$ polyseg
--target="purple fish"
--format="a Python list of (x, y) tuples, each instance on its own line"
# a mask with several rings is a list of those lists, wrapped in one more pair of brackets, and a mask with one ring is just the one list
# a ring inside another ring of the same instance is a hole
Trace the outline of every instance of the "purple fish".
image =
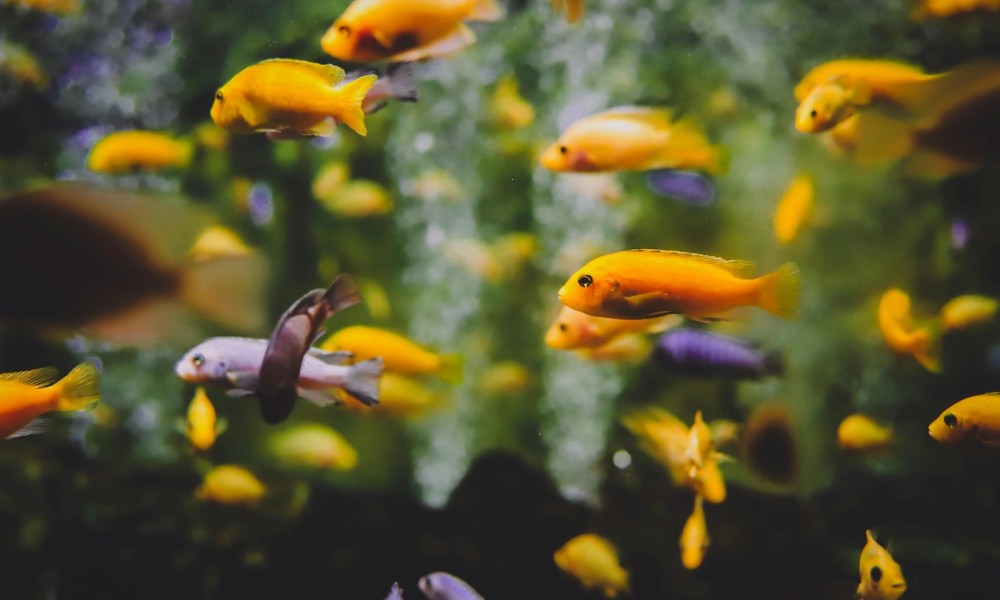
[(418, 584), (420, 589), (429, 600), (485, 600), (471, 586), (462, 580), (445, 572), (439, 571), (427, 575), (420, 579)]
[(783, 373), (783, 365), (779, 354), (762, 352), (752, 344), (742, 340), (697, 329), (674, 329), (662, 335), (657, 343), (653, 356), (661, 364), (675, 371), (690, 375), (705, 376), (718, 376), (755, 379)]
[(403, 600), (402, 587), (401, 589), (397, 581), (391, 588), (389, 596), (386, 597), (385, 600)]
[(696, 172), (667, 169), (659, 169), (646, 172), (647, 186), (655, 193), (660, 195), (674, 198), (689, 205), (698, 206), (708, 206), (714, 202), (716, 195), (715, 185), (712, 179), (702, 174)]

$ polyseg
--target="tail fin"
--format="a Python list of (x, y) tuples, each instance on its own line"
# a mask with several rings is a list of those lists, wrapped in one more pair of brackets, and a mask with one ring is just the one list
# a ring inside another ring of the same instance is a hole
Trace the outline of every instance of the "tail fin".
[(757, 305), (761, 308), (783, 318), (793, 318), (797, 316), (799, 307), (800, 273), (796, 264), (791, 262), (783, 265), (773, 272), (759, 278)]
[(913, 351), (913, 356), (924, 368), (933, 373), (940, 373), (942, 369), (940, 357), (940, 345), (941, 339), (940, 328), (929, 325), (913, 333), (915, 336), (919, 336), (919, 343), (915, 344)]
[(418, 99), (418, 90), (417, 90), (413, 64), (412, 62), (401, 62), (396, 64), (389, 68), (383, 78), (388, 79), (389, 83), (390, 96), (396, 100), (406, 102), (416, 102)]
[(361, 136), (367, 136), (367, 131), (365, 120), (365, 114), (362, 107), (363, 102), (368, 92), (377, 79), (377, 75), (369, 74), (354, 80), (339, 87), (338, 108), (333, 111), (333, 117), (342, 122)]
[(495, 21), (504, 17), (504, 10), (499, 6), (495, 0), (475, 0), (473, 8), (467, 18), (476, 21)]
[(57, 409), (63, 411), (81, 410), (100, 399), (100, 374), (95, 366), (87, 361), (76, 367), (55, 385), (60, 387)]
[(441, 355), (441, 365), (437, 373), (440, 378), (445, 382), (451, 384), (460, 384), (464, 378), (464, 359), (461, 355), (455, 354)]
[(327, 290), (324, 295), (324, 299), (328, 306), (331, 315), (349, 307), (362, 303), (362, 298), (354, 281), (348, 274), (341, 274), (333, 281)]
[(192, 263), (185, 268), (182, 292), (182, 301), (204, 316), (225, 325), (244, 332), (260, 331), (265, 325), (264, 293), (268, 270), (266, 261), (258, 255), (244, 255), (203, 260)]
[(355, 364), (350, 367), (344, 387), (345, 391), (368, 406), (378, 405), (380, 380), (383, 370), (383, 361), (381, 356)]

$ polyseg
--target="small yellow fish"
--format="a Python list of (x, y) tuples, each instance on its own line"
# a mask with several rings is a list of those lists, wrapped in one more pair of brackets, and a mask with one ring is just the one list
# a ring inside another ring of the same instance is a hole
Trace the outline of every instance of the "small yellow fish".
[(153, 131), (129, 130), (112, 133), (99, 140), (90, 151), (87, 165), (90, 170), (101, 173), (110, 174), (127, 173), (136, 170), (154, 171), (169, 168), (182, 168), (187, 166), (191, 159), (193, 148), (191, 142), (177, 139), (167, 134)]
[(422, 413), (429, 408), (439, 405), (441, 400), (440, 395), (431, 391), (419, 381), (411, 377), (393, 372), (384, 372), (381, 377), (379, 391), (379, 403), (374, 406), (369, 406), (345, 392), (338, 390), (338, 394), (346, 400), (345, 408), (359, 412), (389, 415), (403, 417), (411, 417)]
[(584, 0), (552, 0), (552, 4), (553, 8), (556, 12), (564, 15), (568, 23), (574, 24), (580, 21), (584, 16), (586, 8)]
[(711, 436), (711, 431), (703, 419), (702, 413), (699, 409), (695, 415), (693, 423), (689, 429), (687, 444), (685, 450), (685, 458), (688, 463), (689, 476), (693, 478), (697, 476), (698, 470), (703, 468), (714, 452), (714, 443)]
[(998, 301), (994, 298), (978, 295), (961, 295), (950, 300), (942, 307), (940, 313), (944, 327), (951, 330), (962, 329), (992, 320), (997, 311)]
[(937, 347), (938, 335), (930, 326), (914, 329), (910, 310), (911, 304), (909, 295), (899, 289), (893, 288), (886, 291), (881, 298), (878, 310), (878, 320), (881, 333), (889, 348), (899, 355), (911, 355), (922, 365), (931, 372), (939, 372), (941, 368)]
[(838, 443), (841, 448), (846, 450), (867, 453), (875, 453), (883, 450), (895, 439), (891, 428), (879, 424), (864, 414), (857, 413), (848, 416), (838, 425), (837, 435)]
[(939, 442), (946, 444), (981, 444), (993, 447), (1000, 447), (1000, 393), (994, 392), (968, 397), (952, 405), (929, 425), (929, 435)]
[(346, 163), (339, 161), (335, 161), (326, 164), (319, 170), (313, 180), (312, 187), (312, 191), (314, 198), (321, 201), (333, 197), (350, 178), (350, 170)]
[(367, 134), (362, 103), (377, 77), (373, 74), (365, 75), (344, 84), (345, 71), (340, 67), (290, 59), (270, 59), (245, 68), (217, 90), (211, 110), (211, 119), (219, 126), (234, 133), (247, 134), (262, 132), (282, 134), (288, 133), (309, 136), (333, 136), (337, 123), (343, 123), (362, 136)]
[(589, 348), (582, 348), (576, 351), (579, 355), (588, 360), (599, 362), (617, 362), (634, 363), (646, 360), (652, 351), (652, 342), (640, 334), (623, 334), (600, 346)]
[(31, 423), (40, 415), (54, 411), (81, 411), (100, 399), (100, 374), (91, 363), (81, 363), (59, 381), (57, 369), (51, 367), (0, 374), (0, 440), (40, 432), (41, 427)]
[(480, 377), (477, 383), (479, 388), (483, 393), (493, 395), (510, 395), (522, 393), (532, 385), (534, 379), (527, 367), (519, 362), (507, 360), (498, 362), (490, 366)]
[(51, 82), (49, 77), (36, 58), (27, 48), (10, 42), (0, 41), (0, 73), (6, 73), (24, 85), (39, 91), (47, 90)]
[(605, 171), (643, 171), (662, 168), (702, 170), (712, 174), (722, 173), (723, 167), (723, 155), (719, 148), (711, 145), (700, 128), (687, 120), (673, 121), (670, 110), (642, 107), (617, 107), (576, 121), (552, 144), (540, 156), (541, 166), (554, 171), (594, 172)]
[(814, 186), (812, 178), (805, 174), (798, 174), (788, 186), (777, 207), (773, 222), (774, 231), (777, 239), (783, 244), (791, 243), (796, 238), (811, 215), (814, 201)]
[(186, 425), (185, 430), (188, 438), (195, 450), (203, 452), (211, 448), (224, 427), (218, 421), (216, 412), (203, 387), (199, 386), (188, 408)]
[(707, 501), (714, 504), (722, 503), (727, 495), (726, 485), (718, 462), (723, 457), (717, 453), (713, 453), (712, 457), (704, 463), (704, 466), (696, 470), (694, 477), (689, 479), (689, 486)]
[(503, 17), (503, 11), (494, 0), (354, 0), (335, 21), (322, 38), (321, 45), (325, 52), (338, 59), (351, 62), (394, 61), (414, 61), (451, 55), (474, 43), (476, 36), (463, 21), (494, 21)]
[(330, 351), (348, 351), (354, 353), (354, 360), (359, 362), (377, 357), (383, 358), (385, 370), (408, 374), (435, 374), (450, 383), (461, 382), (463, 369), (461, 356), (455, 355), (440, 355), (425, 348), (396, 333), (383, 329), (358, 325), (347, 327), (338, 331), (321, 344), (321, 348)]
[(824, 84), (833, 82), (847, 89), (857, 89), (862, 94), (857, 100), (865, 103), (877, 100), (883, 100), (899, 106), (907, 106), (907, 101), (914, 90), (914, 84), (920, 84), (934, 77), (927, 74), (920, 68), (894, 61), (859, 59), (846, 59), (826, 62), (812, 69), (797, 85), (793, 93), (797, 101), (803, 102), (813, 90)]
[(2, 0), (5, 5), (41, 11), (57, 15), (65, 15), (77, 13), (80, 9), (79, 0)]
[(188, 257), (194, 261), (233, 256), (242, 256), (251, 254), (253, 250), (242, 240), (238, 234), (231, 229), (220, 225), (214, 225), (205, 229), (192, 245), (188, 252)]
[(553, 349), (566, 350), (603, 347), (617, 337), (631, 333), (659, 333), (679, 324), (682, 320), (678, 315), (667, 315), (650, 319), (637, 319), (633, 320), (596, 317), (575, 310), (567, 306), (562, 306), (554, 322), (547, 331), (544, 339), (546, 344)]
[(404, 182), (401, 186), (406, 192), (425, 202), (436, 202), (440, 201), (453, 202), (462, 200), (466, 197), (466, 193), (456, 179), (446, 171), (439, 169), (432, 169), (422, 173), (413, 179)]
[(517, 79), (511, 75), (505, 75), (497, 84), (492, 98), (490, 108), (492, 120), (500, 127), (504, 129), (518, 129), (528, 126), (534, 121), (535, 113), (533, 108), (519, 93)]
[(505, 268), (489, 245), (480, 240), (472, 238), (458, 238), (448, 240), (444, 246), (443, 253), (450, 261), (472, 274), (490, 283), (499, 283), (505, 277)]
[(572, 275), (559, 291), (558, 298), (564, 305), (593, 316), (623, 319), (646, 319), (677, 312), (695, 320), (707, 320), (731, 309), (742, 306), (756, 306), (784, 318), (793, 318), (798, 311), (799, 273), (795, 263), (787, 263), (774, 272), (752, 279), (742, 277), (752, 269), (752, 263), (745, 261), (732, 261), (704, 255), (664, 250), (628, 250), (602, 256), (589, 262)]
[(495, 240), (492, 245), (492, 255), (502, 264), (504, 274), (509, 277), (518, 275), (538, 252), (541, 247), (537, 235), (526, 232), (513, 231), (502, 235)]
[(268, 440), (270, 450), (278, 459), (287, 464), (304, 466), (318, 469), (349, 470), (356, 466), (358, 458), (356, 450), (337, 432), (327, 426), (317, 423), (305, 423), (274, 433)]
[(857, 106), (871, 103), (868, 87), (852, 87), (844, 83), (841, 78), (835, 77), (828, 81), (816, 86), (800, 103), (796, 111), (794, 125), (799, 132), (813, 134), (828, 131), (856, 114)]
[(702, 563), (710, 541), (707, 531), (707, 526), (703, 506), (703, 498), (700, 494), (695, 496), (693, 511), (685, 523), (680, 538), (681, 558), (683, 566), (690, 570), (697, 569)]
[(320, 204), (332, 213), (346, 217), (365, 217), (386, 214), (393, 208), (393, 200), (385, 188), (373, 181), (357, 179), (348, 181), (326, 196), (318, 197)]
[(196, 491), (197, 497), (203, 500), (224, 504), (233, 505), (241, 504), (255, 507), (266, 492), (266, 487), (256, 476), (244, 468), (236, 465), (221, 465), (213, 468), (205, 475), (202, 483)]
[(606, 597), (615, 598), (621, 593), (629, 593), (629, 573), (620, 564), (616, 548), (606, 539), (596, 534), (582, 534), (571, 539), (555, 552), (554, 561), (561, 569), (577, 578), (585, 588), (600, 588)]
[(859, 562), (860, 582), (857, 588), (857, 597), (861, 600), (897, 600), (906, 590), (906, 583), (900, 565), (895, 561), (887, 550), (877, 543), (872, 534), (871, 530), (866, 530), (867, 541), (861, 553)]
[(1000, 11), (1000, 0), (921, 0), (914, 12), (915, 19), (938, 18), (946, 18), (972, 12), (993, 12)]

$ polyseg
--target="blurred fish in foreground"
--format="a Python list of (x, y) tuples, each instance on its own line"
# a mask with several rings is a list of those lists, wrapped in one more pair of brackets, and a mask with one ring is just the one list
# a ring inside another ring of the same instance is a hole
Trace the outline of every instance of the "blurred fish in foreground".
[(932, 324), (917, 328), (914, 324), (911, 309), (911, 303), (909, 295), (899, 289), (891, 288), (882, 295), (878, 309), (878, 322), (883, 338), (890, 349), (899, 355), (910, 355), (928, 370), (935, 373), (941, 370), (939, 355), (940, 332)]
[(784, 369), (782, 358), (777, 352), (764, 352), (747, 341), (698, 329), (685, 328), (668, 331), (661, 336), (656, 345), (654, 359), (669, 370), (683, 375), (758, 379), (782, 374)]
[(469, 584), (455, 576), (445, 572), (439, 571), (427, 575), (421, 578), (418, 583), (419, 588), (429, 600), (484, 600)]
[(193, 144), (189, 141), (179, 139), (162, 132), (135, 130), (113, 132), (98, 140), (92, 148), (88, 158), (87, 165), (90, 170), (106, 174), (116, 174), (129, 173), (137, 170), (154, 171), (169, 168), (185, 168), (190, 162), (193, 151)]
[(54, 411), (81, 411), (100, 399), (100, 375), (93, 365), (85, 362), (80, 364), (57, 382), (58, 373), (55, 368), (49, 367), (20, 372), (0, 373), (0, 440), (42, 432), (43, 428), (37, 418), (46, 413)]
[(876, 542), (871, 530), (866, 530), (866, 537), (867, 541), (861, 553), (859, 561), (860, 582), (857, 588), (857, 597), (861, 600), (896, 600), (906, 591), (907, 585), (900, 566), (892, 557), (888, 551)]
[(891, 427), (881, 425), (866, 415), (859, 413), (847, 416), (839, 425), (837, 431), (838, 445), (843, 449), (863, 453), (877, 453), (882, 451), (894, 441), (894, 435)]
[(196, 496), (201, 499), (221, 504), (256, 506), (267, 491), (266, 487), (253, 473), (242, 467), (235, 465), (221, 465), (213, 468), (204, 476), (203, 481), (196, 491)]
[(953, 330), (962, 329), (990, 321), (994, 318), (998, 308), (998, 299), (980, 295), (969, 294), (955, 297), (948, 301), (940, 310), (940, 315), (945, 329)]
[(949, 407), (943, 412), (929, 425), (929, 434), (939, 443), (975, 446), (983, 445), (995, 448), (1000, 447), (1000, 393), (992, 392), (973, 396), (963, 399)]
[(324, 350), (335, 352), (350, 352), (357, 361), (380, 357), (384, 362), (386, 370), (407, 374), (433, 374), (450, 383), (459, 383), (463, 376), (463, 361), (459, 355), (438, 354), (418, 344), (399, 334), (385, 329), (357, 325), (340, 329), (322, 343), (320, 347)]
[(619, 561), (617, 549), (606, 539), (596, 534), (582, 534), (571, 539), (555, 552), (554, 557), (555, 563), (563, 570), (577, 578), (584, 588), (599, 588), (607, 598), (614, 598), (623, 593), (629, 593), (629, 572), (622, 567)]
[[(64, 333), (76, 330), (117, 343), (137, 345), (192, 338), (195, 316), (207, 317), (239, 332), (258, 331), (264, 320), (263, 291), (267, 276), (267, 264), (258, 254), (194, 261), (183, 258), (199, 232), (206, 228), (210, 220), (200, 211), (141, 195), (84, 186), (58, 186), (0, 196), (0, 266), (10, 281), (18, 283), (0, 296), (0, 319)], [(32, 260), (19, 259), (25, 248), (32, 248)]]
[(269, 450), (282, 462), (290, 465), (303, 466), (319, 469), (350, 470), (356, 466), (358, 459), (357, 451), (337, 431), (318, 423), (304, 423), (272, 434), (268, 441)]
[(285, 133), (302, 136), (333, 136), (338, 123), (343, 123), (360, 135), (366, 135), (365, 114), (361, 107), (365, 98), (377, 78), (374, 74), (365, 75), (345, 83), (345, 72), (341, 67), (291, 59), (269, 59), (245, 68), (217, 90), (210, 114), (216, 124), (233, 133), (248, 134), (263, 132), (280, 136)]
[(225, 428), (224, 422), (219, 420), (214, 406), (208, 397), (203, 387), (199, 386), (189, 405), (184, 430), (193, 448), (198, 451), (205, 452), (213, 446), (218, 436)]
[(795, 240), (807, 222), (812, 212), (814, 200), (814, 184), (812, 178), (806, 174), (798, 174), (787, 187), (776, 209), (773, 221), (774, 234), (781, 244), (788, 244)]
[(493, 0), (354, 0), (334, 22), (321, 39), (322, 50), (336, 59), (353, 62), (391, 61), (398, 62), (439, 58), (456, 53), (475, 42), (476, 36), (464, 21), (494, 21), (503, 17), (503, 9)]

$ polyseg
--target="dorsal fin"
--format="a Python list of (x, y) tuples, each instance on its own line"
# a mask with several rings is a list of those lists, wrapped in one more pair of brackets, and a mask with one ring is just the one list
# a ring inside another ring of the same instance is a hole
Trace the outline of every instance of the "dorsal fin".
[(694, 253), (679, 251), (655, 249), (636, 249), (627, 251), (630, 252), (664, 253), (718, 267), (738, 276), (748, 276), (753, 274), (755, 267), (753, 261), (739, 260), (730, 260), (712, 256)]
[(6, 381), (22, 383), (34, 387), (43, 387), (51, 384), (58, 380), (58, 370), (54, 367), (46, 367), (31, 370), (6, 373), (0, 373), (0, 381)]
[(318, 75), (326, 79), (329, 84), (336, 84), (345, 78), (345, 72), (342, 68), (335, 65), (315, 63), (296, 59), (276, 58), (262, 61), (257, 64), (281, 64), (291, 68)]
[(662, 129), (671, 125), (673, 115), (671, 110), (666, 108), (658, 108), (635, 106), (621, 106), (608, 109), (593, 116), (595, 117), (602, 118), (627, 119), (643, 123), (653, 127)]

